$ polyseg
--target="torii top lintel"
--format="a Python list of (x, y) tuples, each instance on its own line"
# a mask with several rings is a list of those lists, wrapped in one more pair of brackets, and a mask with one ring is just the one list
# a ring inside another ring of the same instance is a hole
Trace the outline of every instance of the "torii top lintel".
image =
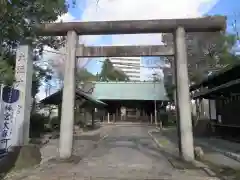
[(207, 17), (198, 18), (178, 19), (171, 19), (149, 20), (113, 21), (103, 21), (81, 22), (77, 22), (55, 23), (43, 24), (38, 27), (38, 35), (43, 36), (65, 36), (68, 31), (76, 31), (80, 35), (95, 35), (118, 34), (129, 34), (152, 33), (172, 33), (176, 28), (180, 26), (185, 28), (186, 32), (211, 32), (224, 31), (226, 27), (226, 16), (209, 16)]

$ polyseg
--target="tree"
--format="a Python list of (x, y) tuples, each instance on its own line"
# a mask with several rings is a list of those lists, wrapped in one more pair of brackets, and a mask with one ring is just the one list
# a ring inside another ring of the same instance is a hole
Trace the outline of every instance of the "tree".
[[(239, 60), (239, 56), (236, 55), (231, 51), (236, 42), (236, 38), (233, 34), (219, 33), (187, 33), (186, 38), (187, 47), (188, 53), (188, 65), (189, 79), (191, 84), (198, 83), (208, 76), (209, 73), (217, 71), (230, 64), (233, 64)], [(164, 68), (164, 80), (165, 86), (169, 99), (173, 101), (173, 94), (175, 87), (172, 80), (173, 76), (173, 71), (172, 67), (174, 59), (171, 57), (166, 58), (171, 65), (172, 66), (168, 68)], [(163, 42), (169, 46), (173, 46), (173, 38), (172, 34), (163, 34)]]
[[(0, 82), (7, 84), (12, 84), (14, 80), (14, 72), (15, 62), (16, 48), (20, 42), (28, 41), (28, 42), (32, 43), (34, 50), (34, 57), (33, 59), (35, 62), (41, 59), (42, 52), (45, 45), (47, 45), (54, 48), (58, 48), (60, 43), (64, 39), (57, 37), (37, 37), (35, 33), (35, 28), (36, 24), (47, 22), (51, 22), (56, 21), (58, 17), (67, 12), (67, 6), (64, 0), (55, 0), (49, 1), (35, 0), (31, 1), (15, 0), (10, 1), (2, 0), (0, 8), (0, 16), (1, 22), (0, 41), (1, 44), (0, 49)], [(48, 69), (43, 68), (35, 63), (34, 67), (33, 82), (32, 95), (34, 98), (37, 93), (42, 80), (47, 80), (51, 73), (49, 73)]]
[[(53, 51), (53, 55), (48, 59), (48, 65), (54, 70), (54, 74), (60, 82), (60, 86), (63, 86), (64, 75), (65, 67), (66, 55), (66, 51), (65, 47), (61, 47), (58, 52)], [(78, 78), (82, 78), (79, 76), (81, 73), (81, 77), (82, 75), (86, 76), (85, 72), (86, 73), (87, 73), (85, 67), (91, 59), (87, 58), (78, 58), (77, 63), (77, 70), (76, 79), (78, 82)], [(83, 71), (83, 72), (80, 71), (84, 70)]]
[(102, 67), (101, 71), (99, 75), (100, 80), (103, 81), (128, 81), (129, 79), (129, 77), (121, 70), (114, 67), (112, 63), (109, 59), (106, 59), (103, 64)]
[(77, 70), (76, 76), (76, 80), (77, 84), (81, 83), (82, 82), (93, 81), (97, 81), (97, 76), (96, 76), (91, 73), (85, 68), (81, 68)]
[[(187, 46), (188, 54), (188, 62), (189, 78), (191, 83), (198, 83), (204, 78), (211, 72), (217, 71), (227, 65), (235, 63), (240, 58), (231, 52), (232, 49), (236, 42), (236, 38), (233, 34), (217, 33), (188, 33), (186, 37)], [(169, 46), (173, 46), (173, 40), (172, 42), (173, 36), (170, 34), (163, 34), (163, 42)]]
[(168, 97), (170, 101), (174, 101), (174, 91), (175, 87), (173, 83), (173, 73), (171, 68), (170, 67), (166, 67), (166, 65), (163, 69), (164, 79), (164, 86)]

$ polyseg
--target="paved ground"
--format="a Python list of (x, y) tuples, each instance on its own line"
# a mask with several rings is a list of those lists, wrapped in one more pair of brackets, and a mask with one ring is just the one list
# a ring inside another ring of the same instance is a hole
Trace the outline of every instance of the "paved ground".
[[(214, 149), (218, 149), (224, 152), (228, 152), (227, 151), (236, 153), (240, 150), (240, 146), (238, 143), (234, 143), (224, 140), (212, 138), (200, 138), (196, 137), (195, 136), (194, 141), (195, 146), (200, 146), (204, 150), (206, 159), (207, 159), (213, 163), (218, 165), (222, 165), (234, 168), (240, 169), (240, 162), (226, 156), (224, 154), (217, 151)], [(170, 145), (171, 142), (172, 146), (171, 149), (178, 148), (177, 143), (177, 133), (175, 128), (169, 128), (171, 129), (166, 129), (162, 132), (157, 132), (153, 133), (157, 138), (163, 142), (165, 141), (165, 145)], [(168, 144), (167, 144), (166, 140), (168, 140)]]
[[(226, 140), (222, 140), (213, 138), (195, 138), (195, 144), (202, 147), (205, 153), (205, 158), (215, 164), (228, 167), (235, 169), (240, 170), (240, 163), (239, 159), (240, 155), (239, 153), (240, 145), (236, 143), (228, 142)], [(224, 154), (227, 152), (233, 154), (234, 152), (234, 158), (230, 158), (230, 157)], [(238, 158), (238, 160), (234, 160), (237, 158)]]
[[(229, 177), (237, 177), (234, 179), (239, 179), (240, 177), (240, 162), (234, 159), (227, 156), (222, 152), (226, 152), (230, 151), (234, 152), (238, 152), (239, 148), (239, 144), (230, 142), (223, 140), (211, 138), (196, 138), (195, 136), (194, 141), (195, 146), (199, 146), (203, 149), (204, 153), (203, 162), (209, 165), (210, 169), (212, 169), (218, 176), (223, 177), (223, 176), (228, 177), (225, 179), (232, 179)], [(178, 154), (178, 148), (177, 133), (175, 128), (168, 128), (170, 129), (166, 129), (161, 132), (157, 131), (151, 133), (161, 145), (165, 150), (172, 154)], [(221, 151), (218, 150), (220, 149)]]
[(80, 174), (86, 178), (93, 177), (91, 178), (114, 179), (182, 179), (198, 179), (198, 177), (201, 179), (205, 179), (207, 178), (205, 173), (201, 171), (191, 170), (182, 171), (174, 169), (167, 159), (159, 150), (148, 134), (149, 127), (143, 126), (133, 126), (119, 126), (114, 129), (105, 140), (100, 143), (97, 149), (94, 150), (88, 157), (84, 159), (77, 165), (72, 169), (69, 172), (76, 174)]
[[(112, 127), (110, 127), (105, 126), (98, 129), (90, 131), (84, 132), (77, 132), (74, 136), (74, 141), (73, 145), (74, 155), (81, 157), (85, 156), (91, 148), (92, 149), (93, 149), (97, 141), (102, 137), (106, 135), (111, 128)], [(41, 148), (42, 160), (41, 164), (42, 163), (46, 162), (49, 160), (58, 156), (58, 151), (59, 139), (52, 139), (47, 145)]]
[(107, 179), (111, 180), (120, 179), (124, 179), (128, 180), (135, 179), (155, 179), (162, 180), (160, 179), (183, 180), (212, 180), (215, 178), (209, 178), (203, 171), (194, 169), (190, 170), (183, 170), (175, 169), (168, 160), (165, 153), (164, 155), (161, 150), (156, 147), (156, 145), (148, 134), (148, 131), (151, 127), (136, 125), (130, 125), (126, 126), (119, 126), (115, 127), (110, 131), (108, 133), (108, 137), (99, 143), (97, 147), (86, 156), (78, 162), (72, 163), (56, 163), (44, 165), (31, 171), (30, 173), (13, 178), (8, 179), (21, 180), (39, 180), (43, 179), (54, 180), (70, 180), (77, 179), (75, 180), (90, 179)]

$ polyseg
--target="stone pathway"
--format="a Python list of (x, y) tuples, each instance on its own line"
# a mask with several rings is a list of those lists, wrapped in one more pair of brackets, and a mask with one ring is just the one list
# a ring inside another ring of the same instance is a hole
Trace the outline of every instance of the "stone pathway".
[[(28, 169), (16, 174), (12, 174), (12, 176), (8, 176), (7, 180), (73, 180), (73, 179), (77, 180), (88, 179), (94, 180), (106, 179), (113, 180), (117, 179), (134, 180), (140, 179), (177, 180), (214, 180), (218, 178), (208, 176), (204, 171), (195, 168), (189, 169), (176, 169), (168, 160), (167, 154), (162, 152), (156, 145), (148, 133), (151, 128), (152, 127), (128, 125), (130, 126), (107, 126), (100, 130), (100, 134), (108, 133), (108, 135), (105, 139), (101, 141), (90, 150), (78, 160), (77, 159), (83, 148), (79, 145), (75, 144), (79, 149), (76, 148), (74, 153), (77, 157), (73, 161), (68, 163), (53, 161), (44, 162), (39, 167)], [(84, 141), (87, 139), (82, 137), (78, 141)]]
[(117, 126), (109, 135), (106, 139), (99, 144), (98, 148), (93, 151), (89, 156), (85, 158), (81, 161), (72, 169), (68, 172), (75, 174), (81, 174), (84, 178), (88, 179), (90, 177), (93, 179), (103, 178), (101, 179), (163, 179), (180, 180), (215, 179), (209, 177), (205, 172), (198, 169), (183, 169), (179, 170), (174, 168), (165, 156), (156, 145), (148, 134), (149, 127), (143, 126), (126, 125), (124, 126)]

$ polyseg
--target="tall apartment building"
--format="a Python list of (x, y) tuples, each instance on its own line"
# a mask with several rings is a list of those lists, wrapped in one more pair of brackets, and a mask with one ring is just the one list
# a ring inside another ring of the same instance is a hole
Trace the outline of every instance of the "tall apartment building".
[(114, 67), (118, 68), (124, 72), (129, 78), (130, 80), (135, 81), (140, 81), (140, 71), (141, 61), (141, 57), (110, 57), (109, 59), (113, 64)]

